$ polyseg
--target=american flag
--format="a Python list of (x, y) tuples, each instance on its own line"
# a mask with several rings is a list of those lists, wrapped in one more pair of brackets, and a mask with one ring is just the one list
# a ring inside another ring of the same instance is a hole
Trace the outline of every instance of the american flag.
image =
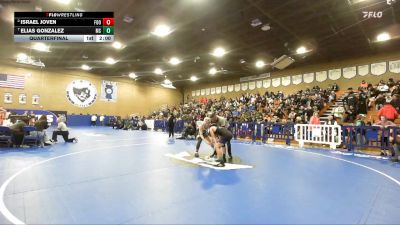
[(25, 76), (21, 76), (5, 74), (0, 74), (0, 87), (7, 88), (13, 88), (20, 89), (24, 89), (25, 81)]

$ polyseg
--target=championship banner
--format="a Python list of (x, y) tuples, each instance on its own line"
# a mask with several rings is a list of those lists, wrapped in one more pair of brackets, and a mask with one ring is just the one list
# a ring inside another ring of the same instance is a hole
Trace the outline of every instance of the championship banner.
[(296, 75), (292, 76), (292, 82), (294, 85), (298, 85), (298, 84), (302, 83), (303, 77), (301, 74), (300, 75)]
[(342, 70), (340, 69), (333, 69), (328, 71), (328, 76), (330, 80), (338, 80), (342, 75)]
[(385, 62), (381, 62), (379, 63), (375, 63), (371, 64), (371, 74), (379, 76), (380, 75), (384, 75), (382, 74), (386, 73), (387, 69), (387, 63)]
[(397, 61), (389, 61), (389, 71), (393, 73), (400, 73), (400, 60), (395, 60)]
[(210, 90), (210, 94), (213, 95), (215, 94), (216, 90), (215, 86), (214, 88), (211, 88)]
[(361, 65), (357, 67), (358, 73), (358, 75), (363, 76), (368, 75), (369, 73), (369, 65)]
[(283, 86), (287, 86), (290, 85), (291, 81), (291, 76), (288, 76), (280, 78), (282, 79), (282, 84)]
[(304, 83), (312, 83), (314, 80), (314, 75), (316, 74), (312, 73), (305, 73), (307, 74), (303, 74), (303, 79)]
[(118, 82), (102, 80), (101, 93), (101, 99), (102, 101), (115, 102), (117, 101), (117, 83)]
[(345, 78), (350, 79), (356, 76), (357, 72), (357, 68), (355, 66), (353, 67), (347, 67), (343, 68), (343, 77)]
[(216, 94), (220, 94), (221, 92), (221, 87), (216, 87)]
[(327, 80), (327, 75), (328, 77), (327, 73), (328, 75), (327, 71), (320, 71), (315, 73), (315, 77), (316, 81), (321, 82), (325, 82), (323, 81)]
[(273, 87), (277, 87), (281, 85), (281, 78), (273, 78), (272, 81), (272, 85)]

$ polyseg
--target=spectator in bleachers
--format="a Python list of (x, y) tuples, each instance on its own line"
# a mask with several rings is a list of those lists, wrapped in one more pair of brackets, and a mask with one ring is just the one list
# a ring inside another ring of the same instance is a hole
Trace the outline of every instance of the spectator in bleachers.
[(339, 91), (339, 87), (337, 83), (334, 83), (332, 86), (332, 90), (336, 92)]
[(342, 118), (344, 117), (345, 109), (343, 106), (340, 105), (336, 107), (332, 110), (332, 112), (335, 118)]
[(392, 99), (390, 103), (390, 104), (398, 111), (396, 112), (400, 114), (400, 95), (398, 94), (394, 94), (392, 97)]
[(387, 81), (387, 85), (390, 89), (391, 88), (396, 85), (395, 84), (395, 83), (393, 78), (389, 78), (388, 83)]
[(333, 115), (329, 115), (326, 122), (326, 125), (337, 125), (338, 124), (336, 120)]
[(399, 114), (398, 114), (396, 109), (389, 103), (391, 102), (386, 102), (382, 108), (379, 111), (377, 115), (379, 117), (384, 116), (388, 120), (393, 122), (394, 120), (398, 118)]
[(384, 95), (383, 94), (379, 94), (376, 98), (375, 100), (375, 104), (376, 110), (380, 110), (383, 106), (386, 101), (386, 99)]
[(345, 105), (348, 107), (353, 106), (355, 108), (357, 105), (357, 98), (352, 90), (350, 90), (349, 94), (344, 98), (345, 102)]
[(347, 110), (346, 108), (345, 114), (343, 120), (345, 122), (350, 122), (350, 123), (354, 121), (357, 115), (358, 114), (356, 109), (355, 107), (351, 105)]
[(368, 87), (368, 83), (364, 80), (362, 80), (362, 81), (359, 87), (360, 87), (361, 90), (367, 90)]
[(389, 87), (382, 79), (378, 85), (377, 90), (381, 93), (385, 93), (389, 91)]
[(400, 86), (398, 83), (397, 85), (393, 87), (391, 91), (391, 95), (397, 95), (395, 94), (400, 95)]
[(336, 93), (333, 91), (332, 90), (329, 96), (329, 102), (337, 101), (336, 100)]
[(311, 116), (309, 124), (312, 124), (317, 125), (322, 123), (320, 123), (320, 119), (318, 113), (319, 112), (314, 112), (312, 118)]
[(367, 99), (368, 101), (367, 94), (363, 91), (365, 90), (361, 90), (359, 93), (358, 99), (357, 103), (358, 101), (358, 107), (357, 105), (358, 113), (361, 114), (367, 114), (368, 109), (367, 107), (368, 103), (367, 105)]
[(365, 126), (365, 123), (364, 119), (366, 117), (360, 114), (358, 115), (357, 116), (355, 122), (355, 126)]

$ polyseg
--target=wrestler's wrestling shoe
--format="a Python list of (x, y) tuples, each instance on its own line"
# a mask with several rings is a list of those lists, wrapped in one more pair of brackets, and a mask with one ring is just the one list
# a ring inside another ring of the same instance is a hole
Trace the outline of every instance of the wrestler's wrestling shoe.
[(199, 153), (197, 152), (195, 152), (194, 157), (198, 158), (199, 157)]
[(226, 160), (222, 159), (217, 160), (215, 161), (219, 163), (214, 166), (216, 167), (225, 167), (225, 162), (224, 161)]

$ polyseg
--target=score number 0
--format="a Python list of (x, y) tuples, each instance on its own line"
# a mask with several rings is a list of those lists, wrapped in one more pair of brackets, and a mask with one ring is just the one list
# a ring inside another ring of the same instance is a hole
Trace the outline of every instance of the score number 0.
[(103, 18), (103, 26), (114, 26), (114, 18)]

